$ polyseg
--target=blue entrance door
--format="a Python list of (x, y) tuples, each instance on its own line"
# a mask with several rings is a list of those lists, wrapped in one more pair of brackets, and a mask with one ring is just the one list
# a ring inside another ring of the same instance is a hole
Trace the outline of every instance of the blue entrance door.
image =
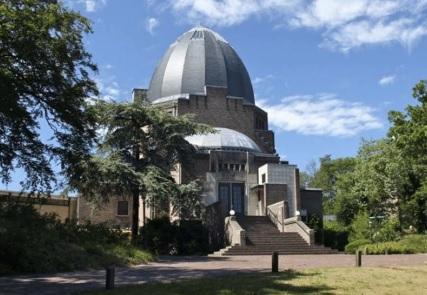
[(236, 213), (236, 215), (243, 215), (244, 213), (244, 185), (240, 183), (233, 183), (232, 186), (232, 208)]
[(230, 187), (229, 183), (220, 183), (219, 186), (219, 198), (221, 209), (223, 216), (229, 216), (231, 197)]
[(221, 209), (225, 216), (229, 215), (229, 212), (232, 208), (236, 213), (236, 215), (244, 215), (244, 183), (219, 183), (219, 200), (221, 203)]

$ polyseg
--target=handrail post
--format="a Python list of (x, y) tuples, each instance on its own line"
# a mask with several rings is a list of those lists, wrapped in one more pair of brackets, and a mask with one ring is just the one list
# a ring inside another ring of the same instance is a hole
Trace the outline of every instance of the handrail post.
[(356, 260), (356, 267), (361, 267), (362, 265), (362, 251), (360, 250), (356, 250), (355, 256)]
[(278, 259), (279, 253), (277, 252), (273, 252), (272, 257), (272, 271), (273, 273), (277, 273), (278, 271), (278, 261), (279, 257)]
[(114, 266), (110, 266), (106, 268), (106, 288), (107, 290), (114, 289), (115, 275), (115, 270)]

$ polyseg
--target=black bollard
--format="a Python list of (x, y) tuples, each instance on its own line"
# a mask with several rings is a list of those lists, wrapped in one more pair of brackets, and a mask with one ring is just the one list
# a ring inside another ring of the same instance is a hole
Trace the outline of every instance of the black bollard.
[(106, 289), (114, 289), (115, 275), (115, 270), (114, 266), (111, 266), (106, 268)]
[(278, 256), (279, 256), (278, 252), (273, 252), (272, 257), (272, 270), (273, 274), (274, 272), (278, 272)]
[(356, 267), (361, 267), (362, 265), (362, 251), (358, 250), (357, 249), (355, 257), (356, 259)]

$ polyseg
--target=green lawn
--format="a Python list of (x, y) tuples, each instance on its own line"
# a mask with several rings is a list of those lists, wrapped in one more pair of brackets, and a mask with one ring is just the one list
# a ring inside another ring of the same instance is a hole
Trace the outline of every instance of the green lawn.
[(220, 278), (190, 280), (174, 283), (158, 283), (146, 284), (133, 287), (120, 288), (110, 291), (101, 291), (85, 293), (89, 295), (102, 294), (106, 295), (119, 294), (125, 294), (129, 295), (144, 294), (154, 295), (159, 294), (188, 294), (192, 295), (207, 294), (225, 295), (240, 294), (373, 294), (377, 295), (384, 294), (427, 294), (427, 266), (419, 266), (415, 267), (377, 268), (364, 267), (360, 268), (329, 268), (300, 271), (287, 271), (277, 274), (265, 273), (249, 275), (239, 275)]

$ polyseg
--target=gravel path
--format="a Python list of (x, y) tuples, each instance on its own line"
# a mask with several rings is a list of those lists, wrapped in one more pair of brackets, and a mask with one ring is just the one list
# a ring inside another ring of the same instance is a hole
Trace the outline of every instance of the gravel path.
[[(232, 257), (161, 257), (158, 262), (136, 266), (116, 269), (116, 286), (157, 281), (168, 282), (183, 279), (218, 276), (224, 276), (241, 273), (269, 271), (271, 267), (271, 256), (234, 256)], [(99, 271), (85, 271), (65, 273), (4, 277), (0, 277), (0, 294), (59, 294), (63, 295), (80, 293), (79, 291), (105, 287), (105, 270)], [(300, 269), (324, 267), (353, 267), (355, 260), (354, 255), (334, 254), (336, 255), (301, 255), (279, 256), (279, 269)], [(363, 266), (384, 266), (427, 265), (427, 254), (419, 254), (417, 255), (387, 255), (363, 256)]]

